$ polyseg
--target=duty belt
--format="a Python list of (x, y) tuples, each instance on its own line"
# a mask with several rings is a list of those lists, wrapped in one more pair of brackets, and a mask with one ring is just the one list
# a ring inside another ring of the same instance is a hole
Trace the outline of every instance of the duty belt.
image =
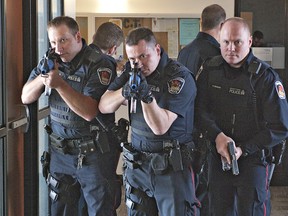
[(161, 156), (162, 157), (164, 157), (163, 161), (168, 163), (172, 166), (174, 171), (182, 170), (183, 168), (183, 162), (185, 165), (189, 165), (192, 160), (193, 150), (190, 146), (189, 143), (180, 146), (177, 140), (174, 143), (174, 141), (169, 143), (168, 141), (164, 143), (162, 152), (153, 153), (149, 152), (138, 151), (133, 148), (130, 144), (127, 144), (123, 145), (123, 153), (124, 161), (126, 166), (132, 169), (135, 169), (140, 167), (143, 161), (148, 160), (162, 160)]
[(79, 154), (79, 152), (83, 153), (84, 154), (95, 151), (96, 150), (96, 146), (94, 142), (94, 138), (89, 136), (87, 137), (76, 139), (67, 139), (60, 137), (57, 135), (53, 133), (51, 135), (50, 133), (50, 138), (51, 144), (55, 149), (61, 153), (66, 154)]

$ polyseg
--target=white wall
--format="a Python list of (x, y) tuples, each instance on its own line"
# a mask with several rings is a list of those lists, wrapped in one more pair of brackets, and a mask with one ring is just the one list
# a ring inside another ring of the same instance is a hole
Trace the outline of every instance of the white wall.
[(76, 0), (64, 0), (64, 14), (67, 16), (73, 17), (75, 20), (76, 16)]
[(234, 16), (234, 0), (168, 0), (76, 0), (76, 13), (82, 13), (86, 14), (88, 13), (97, 14), (97, 16), (103, 16), (114, 15), (140, 17), (173, 17), (182, 18), (184, 17), (199, 18), (203, 8), (211, 4), (219, 4), (225, 9), (227, 14), (227, 18)]

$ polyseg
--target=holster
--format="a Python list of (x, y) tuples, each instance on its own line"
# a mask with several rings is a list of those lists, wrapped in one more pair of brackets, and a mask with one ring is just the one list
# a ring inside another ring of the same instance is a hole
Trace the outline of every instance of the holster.
[(43, 153), (40, 159), (42, 166), (42, 174), (46, 181), (46, 179), (47, 179), (50, 172), (49, 169), (50, 171), (49, 167), (50, 169), (50, 155), (47, 151), (43, 151)]
[(282, 162), (283, 156), (286, 149), (286, 140), (282, 140), (281, 143), (280, 143), (272, 148), (272, 153), (274, 157), (274, 161), (275, 165), (280, 165)]
[(63, 154), (67, 154), (68, 153), (68, 149), (66, 141), (64, 138), (60, 137), (57, 135), (53, 133), (52, 133), (48, 136), (50, 137), (51, 145), (53, 145), (54, 148), (58, 151)]
[(139, 161), (141, 158), (141, 154), (132, 148), (132, 146), (128, 143), (124, 143), (122, 147), (123, 151), (123, 155), (124, 165), (125, 166), (131, 169), (134, 169), (139, 168), (140, 164), (136, 162)]
[(168, 169), (168, 166), (170, 158), (168, 160), (168, 154), (164, 153), (154, 153), (151, 160), (151, 166), (155, 174), (158, 175), (165, 174)]

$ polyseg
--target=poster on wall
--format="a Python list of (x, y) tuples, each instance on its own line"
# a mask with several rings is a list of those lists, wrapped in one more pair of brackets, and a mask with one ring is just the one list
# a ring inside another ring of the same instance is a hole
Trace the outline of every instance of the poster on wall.
[(186, 18), (184, 19), (180, 19), (179, 23), (180, 27), (179, 28), (180, 46), (184, 46), (186, 45), (196, 38), (197, 35), (200, 30), (200, 19), (194, 19), (196, 18), (190, 19)]

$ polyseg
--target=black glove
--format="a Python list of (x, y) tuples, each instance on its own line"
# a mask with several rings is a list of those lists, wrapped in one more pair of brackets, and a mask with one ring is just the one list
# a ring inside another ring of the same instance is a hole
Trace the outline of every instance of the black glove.
[(122, 96), (127, 100), (129, 100), (131, 97), (131, 89), (128, 81), (122, 88)]
[(138, 99), (142, 100), (143, 102), (148, 104), (152, 102), (153, 101), (153, 97), (152, 92), (147, 82), (145, 77), (143, 76), (141, 76), (141, 81), (140, 85), (138, 89), (137, 95)]

